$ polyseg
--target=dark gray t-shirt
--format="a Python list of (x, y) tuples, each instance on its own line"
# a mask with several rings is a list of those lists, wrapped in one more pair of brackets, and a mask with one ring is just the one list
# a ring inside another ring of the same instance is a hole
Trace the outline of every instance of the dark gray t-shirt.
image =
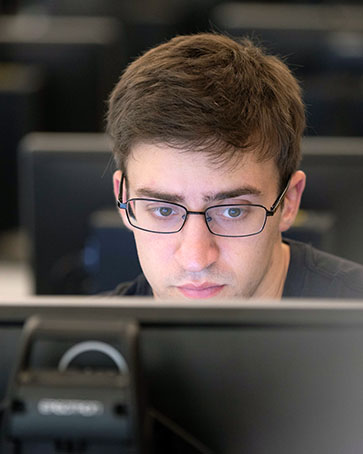
[(285, 240), (290, 246), (290, 254), (291, 254), (287, 277), (284, 285), (283, 298), (354, 298), (363, 299), (363, 265), (352, 262), (318, 250), (309, 245), (291, 240)]
[[(363, 265), (352, 262), (318, 250), (307, 244), (287, 239), (283, 241), (290, 245), (290, 262), (283, 292), (283, 298), (332, 298), (363, 299)], [(136, 296), (152, 296), (152, 291), (150, 286), (144, 276), (141, 274), (133, 281), (120, 284), (110, 295)]]

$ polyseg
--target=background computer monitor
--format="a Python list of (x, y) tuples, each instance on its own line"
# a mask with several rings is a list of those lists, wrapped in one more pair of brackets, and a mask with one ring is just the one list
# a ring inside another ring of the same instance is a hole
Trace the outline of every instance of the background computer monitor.
[[(359, 452), (362, 444), (361, 426), (363, 381), (362, 357), (363, 345), (363, 306), (361, 302), (321, 302), (315, 301), (255, 302), (158, 302), (144, 299), (44, 298), (12, 301), (2, 299), (0, 306), (0, 336), (3, 353), (0, 358), (0, 397), (4, 397), (10, 370), (16, 359), (16, 353), (24, 320), (33, 314), (50, 319), (85, 323), (97, 320), (104, 322), (124, 319), (136, 321), (139, 325), (139, 358), (146, 396), (147, 414), (159, 415), (159, 424), (163, 425), (164, 432), (159, 433), (156, 452), (205, 452), (231, 454), (243, 452), (255, 454), (267, 451), (272, 454), (306, 453), (335, 454), (346, 452)], [(54, 337), (32, 367), (55, 367), (67, 347)], [(177, 450), (182, 435), (189, 450)], [(13, 454), (12, 450), (2, 451), (6, 454)], [(165, 449), (165, 436), (169, 443)]]
[(363, 207), (361, 202), (363, 195), (363, 142), (362, 138), (336, 137), (306, 137), (303, 141), (303, 157), (301, 165), (307, 176), (306, 187), (302, 197), (301, 208), (318, 213), (328, 213), (333, 216), (334, 222), (331, 228), (333, 237), (329, 246), (328, 251), (363, 264), (363, 245), (360, 239), (363, 228)]
[[(34, 289), (37, 294), (67, 294), (90, 293), (88, 277), (84, 268), (84, 258), (88, 264), (91, 259), (90, 254), (84, 255), (91, 214), (100, 209), (115, 209), (115, 204), (112, 186), (112, 172), (114, 168), (110, 144), (104, 134), (69, 134), (35, 133), (27, 136), (21, 144), (19, 164), (20, 184), (20, 218), (29, 240), (29, 256), (34, 278)], [(122, 272), (122, 263), (129, 254), (129, 248), (134, 246), (132, 236), (128, 230), (122, 229), (122, 233), (128, 238), (120, 243), (125, 249), (120, 251), (118, 268), (120, 280), (126, 280), (135, 276)], [(121, 218), (118, 225), (122, 228)]]

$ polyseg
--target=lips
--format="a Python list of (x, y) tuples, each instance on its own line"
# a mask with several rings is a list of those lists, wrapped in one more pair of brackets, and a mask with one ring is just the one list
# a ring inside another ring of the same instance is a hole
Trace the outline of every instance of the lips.
[(185, 297), (190, 298), (199, 299), (210, 298), (215, 296), (219, 294), (224, 287), (224, 285), (220, 285), (215, 283), (209, 283), (207, 282), (202, 284), (196, 285), (198, 284), (188, 283), (177, 287), (178, 289)]

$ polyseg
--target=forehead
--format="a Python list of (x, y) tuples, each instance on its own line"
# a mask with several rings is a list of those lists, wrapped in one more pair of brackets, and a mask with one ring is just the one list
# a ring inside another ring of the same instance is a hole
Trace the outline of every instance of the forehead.
[(243, 185), (256, 186), (261, 193), (271, 184), (274, 188), (278, 183), (278, 171), (275, 164), (272, 160), (259, 162), (255, 159), (252, 152), (241, 154), (240, 158), (235, 158), (222, 164), (213, 162), (208, 152), (193, 152), (188, 149), (176, 148), (163, 144), (137, 143), (132, 149), (127, 164), (127, 175), (129, 184), (133, 187), (146, 186), (160, 190), (175, 190), (176, 192), (226, 190)]

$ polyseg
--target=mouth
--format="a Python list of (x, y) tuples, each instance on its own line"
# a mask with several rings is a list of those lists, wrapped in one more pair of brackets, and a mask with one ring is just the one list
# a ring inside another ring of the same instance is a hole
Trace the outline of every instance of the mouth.
[(201, 299), (210, 298), (215, 296), (219, 294), (225, 286), (213, 283), (204, 283), (199, 285), (188, 283), (177, 287), (178, 289), (185, 297), (195, 299)]

